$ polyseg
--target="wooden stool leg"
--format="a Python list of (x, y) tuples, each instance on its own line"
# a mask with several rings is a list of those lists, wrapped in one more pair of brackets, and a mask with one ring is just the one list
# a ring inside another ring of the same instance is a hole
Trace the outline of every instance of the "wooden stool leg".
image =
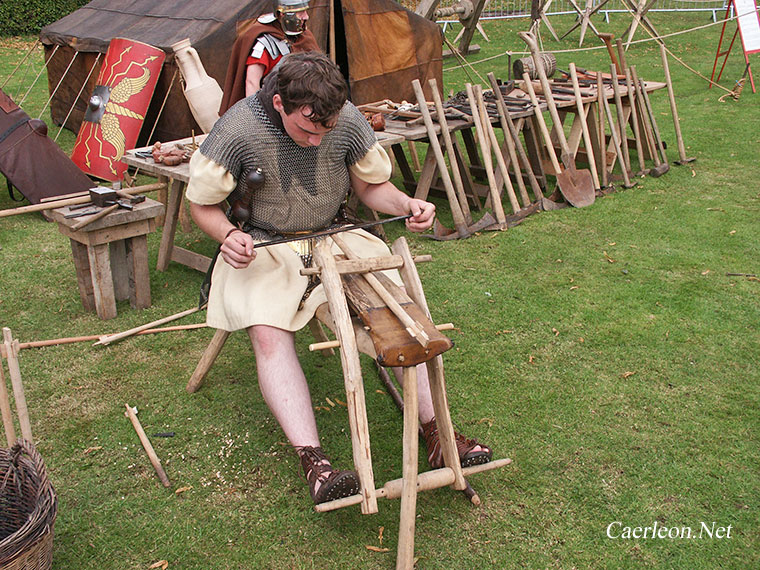
[(188, 382), (185, 390), (189, 393), (193, 393), (199, 389), (203, 382), (206, 375), (218, 356), (228, 337), (230, 332), (219, 329), (217, 329), (212, 339), (200, 359), (193, 374)]
[(368, 423), (366, 409), (363, 383), (356, 340), (340, 278), (331, 249), (332, 239), (322, 239), (315, 244), (313, 252), (316, 263), (321, 269), (321, 278), (335, 326), (335, 331), (341, 347), (340, 353), (345, 386), (353, 453), (354, 465), (359, 477), (362, 497), (361, 508), (363, 514), (372, 514), (378, 511), (375, 485), (371, 459)]
[(402, 486), (399, 531), (396, 566), (397, 570), (411, 570), (414, 566), (414, 541), (416, 510), (419, 436), (418, 431), (418, 403), (416, 366), (403, 367), (404, 399), (403, 453)]
[(110, 264), (110, 248), (108, 243), (91, 246), (87, 247), (96, 311), (99, 317), (104, 320), (117, 317), (116, 303), (114, 287)]
[(92, 277), (90, 272), (89, 259), (86, 246), (72, 239), (70, 239), (78, 286), (83, 307), (87, 311), (96, 312), (92, 281)]
[(141, 235), (126, 239), (127, 259), (128, 271), (131, 283), (129, 292), (131, 307), (139, 309), (149, 308), (151, 304), (150, 281), (148, 266), (148, 260), (147, 235)]
[[(427, 362), (428, 375), (433, 403), (445, 465), (454, 470), (455, 478), (454, 489), (463, 490), (467, 485), (463, 475), (456, 448), (453, 426), (451, 421), (446, 391), (442, 357), (439, 356)], [(394, 242), (391, 249), (393, 253), (402, 257), (404, 264), (399, 270), (408, 295), (430, 317), (430, 312), (413, 258), (406, 239), (402, 236)]]

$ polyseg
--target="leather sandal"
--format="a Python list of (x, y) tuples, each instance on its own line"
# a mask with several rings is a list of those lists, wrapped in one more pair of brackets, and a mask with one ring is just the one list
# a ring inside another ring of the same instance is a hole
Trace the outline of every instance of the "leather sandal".
[[(461, 466), (465, 467), (487, 463), (492, 459), (492, 450), (484, 445), (479, 443), (476, 439), (470, 439), (454, 431), (457, 450), (460, 460)], [(428, 463), (434, 469), (441, 468), (445, 465), (435, 417), (429, 422), (422, 424), (423, 432), (423, 437), (426, 443)], [(479, 445), (483, 449), (475, 450)]]
[[(296, 448), (306, 478), (309, 484), (311, 498), (317, 504), (357, 494), (359, 490), (359, 482), (358, 475), (353, 471), (334, 470), (321, 447), (304, 446)], [(317, 490), (317, 483), (320, 484)]]

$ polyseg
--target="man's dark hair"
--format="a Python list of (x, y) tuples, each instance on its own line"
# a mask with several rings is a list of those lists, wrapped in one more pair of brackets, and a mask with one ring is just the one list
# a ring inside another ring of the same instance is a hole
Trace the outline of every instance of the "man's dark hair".
[(303, 52), (287, 55), (277, 67), (277, 91), (281, 98), (285, 113), (289, 114), (306, 105), (312, 109), (308, 117), (313, 123), (318, 123), (327, 128), (332, 127), (348, 96), (347, 84), (338, 67), (324, 54), (317, 52)]

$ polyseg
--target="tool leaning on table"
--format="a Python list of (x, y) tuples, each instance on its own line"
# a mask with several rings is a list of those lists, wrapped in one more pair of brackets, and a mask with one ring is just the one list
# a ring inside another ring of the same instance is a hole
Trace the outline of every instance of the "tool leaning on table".
[[(139, 169), (141, 173), (156, 176), (160, 181), (169, 181), (164, 226), (158, 253), (157, 269), (165, 272), (171, 260), (205, 273), (210, 266), (211, 258), (207, 256), (173, 244), (179, 219), (185, 189), (189, 180), (189, 164), (185, 162), (172, 166), (157, 162), (151, 157), (152, 146), (125, 151), (122, 161), (129, 165)], [(403, 137), (392, 133), (376, 132), (377, 140), (385, 149), (404, 141)], [(200, 144), (205, 138), (206, 134), (163, 143), (162, 146), (171, 148), (180, 145)]]

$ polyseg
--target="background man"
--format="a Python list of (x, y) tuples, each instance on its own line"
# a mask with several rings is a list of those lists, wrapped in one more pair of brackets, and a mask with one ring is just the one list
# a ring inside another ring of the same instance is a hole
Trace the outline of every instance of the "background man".
[(254, 93), (260, 89), (262, 80), (284, 56), (292, 52), (319, 51), (319, 47), (311, 31), (307, 30), (308, 12), (308, 0), (273, 0), (273, 12), (261, 15), (252, 26), (237, 38), (233, 46), (224, 85), (223, 96), (219, 111), (220, 116), (239, 100)]

